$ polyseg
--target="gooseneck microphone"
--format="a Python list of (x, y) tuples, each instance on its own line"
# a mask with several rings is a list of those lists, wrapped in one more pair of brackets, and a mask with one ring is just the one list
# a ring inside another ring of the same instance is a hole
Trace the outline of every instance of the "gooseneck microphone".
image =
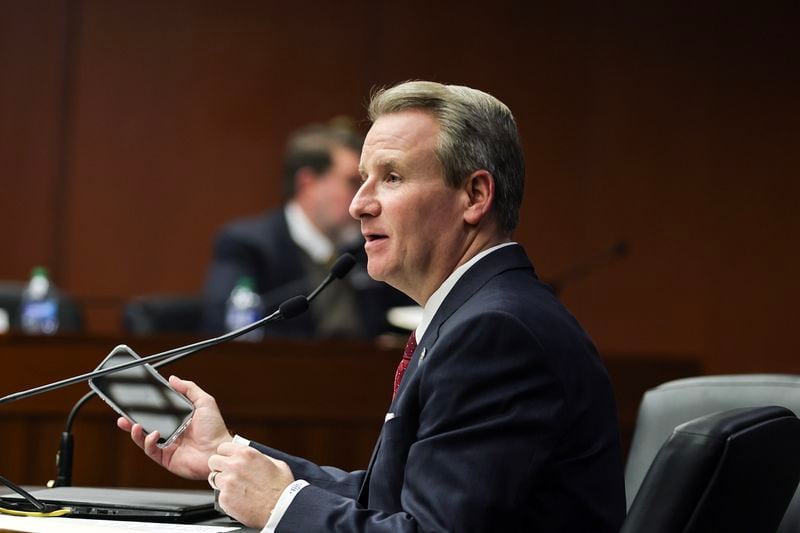
[(316, 298), (319, 293), (335, 280), (344, 278), (350, 271), (356, 263), (355, 257), (349, 253), (345, 253), (335, 261), (326, 277), (314, 291), (311, 292), (307, 298), (309, 302)]
[[(308, 310), (310, 299), (302, 295), (293, 297), (283, 302), (276, 311), (270, 315), (248, 325), (218, 337), (173, 349), (103, 370), (92, 372), (5, 397), (0, 402), (12, 401), (62, 387), (78, 381), (87, 380), (120, 370), (144, 364), (148, 361), (154, 360), (153, 367), (157, 368), (176, 361), (202, 350), (237, 337), (273, 321), (281, 319), (290, 319)], [(48, 483), (49, 487), (71, 486), (74, 439), (71, 428), (79, 410), (97, 394), (91, 390), (76, 402), (66, 419), (65, 428), (61, 435), (59, 447), (56, 457), (56, 477)]]
[(355, 258), (349, 254), (345, 254), (336, 261), (327, 277), (308, 297), (300, 295), (291, 298), (283, 302), (276, 311), (265, 317), (248, 325), (220, 336), (169, 350), (108, 368), (93, 371), (23, 391), (11, 394), (0, 398), (0, 404), (7, 403), (68, 386), (77, 383), (146, 364), (158, 362), (163, 360), (163, 364), (168, 364), (181, 359), (193, 353), (235, 338), (269, 323), (278, 320), (292, 318), (306, 311), (311, 301), (326, 287), (334, 280), (342, 277), (355, 265)]
[(11, 394), (0, 398), (0, 404), (7, 403), (61, 388), (77, 383), (146, 364), (160, 361), (173, 362), (198, 351), (237, 337), (271, 322), (285, 318), (281, 311), (286, 310), (287, 314), (291, 314), (290, 318), (305, 311), (308, 307), (308, 299), (304, 296), (296, 296), (282, 303), (277, 310), (265, 317), (253, 323), (218, 337), (183, 346), (118, 365), (82, 374), (30, 389)]
[(555, 295), (559, 296), (567, 285), (592, 273), (596, 270), (626, 256), (629, 252), (629, 244), (625, 241), (619, 241), (607, 249), (583, 262), (576, 265), (552, 279), (546, 281)]
[[(153, 362), (155, 368), (177, 361), (194, 353), (240, 336), (274, 321), (294, 318), (307, 310), (311, 301), (323, 290), (335, 280), (345, 277), (357, 262), (352, 254), (347, 253), (339, 257), (332, 266), (328, 275), (308, 296), (298, 295), (283, 302), (273, 313), (248, 325), (220, 336), (165, 351), (126, 363), (76, 376), (5, 396), (0, 399), (0, 404), (7, 403), (61, 388), (77, 383)], [(74, 418), (81, 407), (96, 394), (92, 391), (82, 397), (75, 405), (68, 416), (65, 430), (62, 434), (56, 460), (57, 464), (57, 478), (51, 482), (52, 486), (71, 486), (71, 478), (73, 447), (71, 428)]]

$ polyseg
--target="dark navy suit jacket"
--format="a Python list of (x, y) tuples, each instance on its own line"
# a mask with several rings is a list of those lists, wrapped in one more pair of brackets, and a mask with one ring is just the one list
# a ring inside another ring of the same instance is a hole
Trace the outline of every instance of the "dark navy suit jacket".
[[(224, 319), (226, 302), (233, 288), (242, 276), (249, 276), (254, 280), (255, 290), (263, 296), (266, 311), (270, 312), (288, 298), (301, 294), (308, 294), (320, 280), (312, 279), (304, 266), (304, 252), (291, 238), (284, 212), (281, 208), (259, 216), (237, 220), (226, 225), (217, 236), (204, 290), (204, 330), (217, 334), (225, 330)], [(408, 298), (385, 284), (374, 281), (366, 273), (363, 243), (359, 242), (350, 251), (357, 257), (357, 264), (345, 280), (336, 282), (349, 284), (355, 295), (364, 337), (372, 338), (391, 329), (386, 321), (386, 311), (393, 306), (414, 304)], [(312, 308), (311, 311), (290, 320), (271, 323), (265, 330), (266, 335), (291, 337), (315, 337), (317, 333), (317, 321), (314, 314), (325, 310)]]
[(312, 483), (298, 493), (278, 526), (278, 531), (327, 532), (451, 531), (456, 532), (519, 531), (593, 533), (617, 533), (625, 514), (623, 471), (614, 399), (607, 374), (592, 343), (575, 319), (537, 278), (521, 246), (514, 245), (492, 252), (467, 271), (444, 301), (419, 343), (393, 402), (367, 470), (349, 473), (312, 463), (254, 443), (261, 451), (287, 462), (295, 475)]

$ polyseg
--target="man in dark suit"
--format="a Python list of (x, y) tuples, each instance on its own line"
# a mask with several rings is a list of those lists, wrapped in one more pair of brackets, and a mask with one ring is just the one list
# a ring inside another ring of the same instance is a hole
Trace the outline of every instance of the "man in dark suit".
[(358, 261), (350, 277), (320, 295), (321, 302), (296, 320), (278, 322), (263, 331), (268, 335), (288, 337), (329, 337), (373, 338), (387, 331), (386, 313), (391, 306), (409, 304), (408, 300), (385, 284), (372, 280), (366, 273), (362, 238), (354, 221), (348, 212), (348, 207), (360, 183), (358, 164), (362, 141), (361, 137), (346, 128), (333, 125), (313, 125), (296, 131), (288, 140), (284, 160), (284, 193), (287, 200), (284, 207), (257, 216), (236, 220), (226, 225), (217, 236), (204, 290), (204, 330), (218, 334), (228, 329), (225, 323), (226, 303), (234, 287), (245, 277), (252, 281), (254, 290), (262, 296), (264, 312), (270, 312), (286, 299), (299, 294), (308, 294), (327, 274), (332, 261), (342, 252), (355, 251)]
[(322, 466), (259, 444), (229, 437), (213, 399), (194, 384), (171, 377), (171, 383), (197, 405), (195, 420), (176, 447), (159, 450), (153, 434), (145, 438), (140, 427), (118, 422), (151, 457), (175, 473), (194, 478), (205, 476), (220, 490), (219, 503), (231, 516), (265, 531), (377, 531), (521, 531), (610, 533), (619, 530), (625, 511), (622, 465), (614, 401), (608, 377), (591, 342), (578, 323), (538, 279), (523, 249), (511, 240), (522, 198), (524, 167), (516, 126), (508, 108), (492, 96), (469, 88), (425, 82), (410, 82), (376, 93), (370, 105), (371, 128), (361, 158), (362, 185), (349, 208), (365, 235), (369, 274), (405, 292), (424, 307), (422, 322), (410, 340), (395, 377), (395, 393), (368, 469), (352, 473)]

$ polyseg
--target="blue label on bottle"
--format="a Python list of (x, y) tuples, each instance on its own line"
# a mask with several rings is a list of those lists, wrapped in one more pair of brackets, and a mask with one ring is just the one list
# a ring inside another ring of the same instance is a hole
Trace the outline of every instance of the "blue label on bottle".
[(26, 302), (23, 307), (21, 315), (21, 325), (24, 332), (31, 333), (54, 334), (58, 328), (58, 304), (56, 300), (52, 299), (47, 300)]

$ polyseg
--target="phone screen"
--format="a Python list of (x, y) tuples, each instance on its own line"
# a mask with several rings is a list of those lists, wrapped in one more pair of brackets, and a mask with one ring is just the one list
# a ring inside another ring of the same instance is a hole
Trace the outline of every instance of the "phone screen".
[[(185, 428), (191, 419), (194, 409), (192, 403), (184, 396), (173, 389), (168, 383), (151, 365), (147, 364), (98, 377), (90, 380), (90, 386), (119, 414), (133, 422), (141, 424), (146, 434), (157, 430), (160, 434), (159, 445), (165, 446), (172, 442)], [(141, 358), (125, 345), (116, 347), (97, 369), (110, 368)]]

